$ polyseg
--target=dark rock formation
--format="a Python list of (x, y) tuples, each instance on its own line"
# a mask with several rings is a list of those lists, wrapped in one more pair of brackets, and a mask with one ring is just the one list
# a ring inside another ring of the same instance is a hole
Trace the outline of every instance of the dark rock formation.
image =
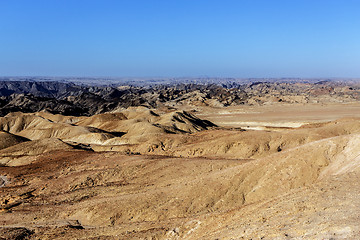
[(196, 84), (192, 83), (186, 84), (182, 83), (141, 87), (137, 86), (90, 86), (51, 81), (47, 82), (23, 81), (0, 81), (0, 117), (10, 112), (18, 111), (25, 112), (35, 112), (44, 110), (65, 115), (86, 116), (113, 111), (119, 108), (127, 108), (131, 106), (145, 106), (151, 108), (162, 106), (173, 106), (187, 104), (207, 106), (230, 106), (242, 104), (263, 104), (267, 102), (298, 103), (312, 102), (345, 101), (356, 101), (360, 99), (360, 85), (356, 82), (339, 82), (333, 81), (305, 82), (257, 82), (240, 84), (234, 82), (226, 84)]

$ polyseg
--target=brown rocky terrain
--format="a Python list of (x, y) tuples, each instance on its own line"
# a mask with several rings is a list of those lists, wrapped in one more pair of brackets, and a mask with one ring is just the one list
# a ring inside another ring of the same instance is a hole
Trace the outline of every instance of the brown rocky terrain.
[(268, 81), (264, 80), (256, 82), (246, 81), (234, 82), (218, 79), (217, 85), (211, 81), (197, 81), (187, 84), (175, 81), (170, 81), (164, 85), (145, 85), (141, 86), (113, 84), (109, 86), (93, 85), (78, 85), (71, 83), (45, 81), (41, 82), (30, 79), (25, 81), (0, 81), (0, 116), (4, 116), (9, 113), (18, 111), (30, 113), (43, 111), (47, 111), (56, 114), (75, 116), (89, 116), (102, 113), (118, 111), (133, 106), (144, 106), (150, 108), (180, 108), (188, 106), (195, 107), (224, 107), (244, 105), (251, 106), (256, 106), (277, 103), (303, 104), (308, 103), (347, 103), (359, 101), (360, 96), (360, 88), (359, 81), (319, 80), (286, 80)]
[[(324, 82), (317, 85), (304, 83), (250, 84), (240, 92), (246, 92), (247, 102), (242, 104), (233, 104), (231, 90), (212, 91), (213, 97), (204, 98), (201, 91), (175, 95), (155, 107), (147, 106), (119, 107), (94, 115), (90, 114), (62, 115), (52, 111), (28, 112), (11, 112), (0, 118), (0, 239), (357, 239), (360, 235), (360, 167), (360, 112), (356, 94), (346, 86)], [(226, 100), (231, 102), (228, 107), (224, 107)]]

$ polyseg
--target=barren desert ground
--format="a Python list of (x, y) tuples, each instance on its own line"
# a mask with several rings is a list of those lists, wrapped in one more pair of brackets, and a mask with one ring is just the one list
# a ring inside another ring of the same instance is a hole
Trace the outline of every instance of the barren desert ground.
[(257, 106), (240, 106), (228, 107), (225, 109), (215, 109), (207, 108), (199, 110), (198, 116), (209, 120), (218, 125), (230, 127), (258, 127), (262, 126), (277, 127), (298, 127), (304, 124), (320, 122), (332, 121), (343, 118), (355, 118), (360, 117), (360, 105), (357, 101), (352, 103), (345, 103), (302, 104), (301, 103), (295, 104), (277, 104)]
[[(189, 102), (167, 100), (154, 107), (141, 105), (116, 108), (106, 112), (83, 115), (60, 114), (47, 109), (32, 112), (8, 111), (16, 106), (27, 107), (26, 103), (36, 98), (20, 95), (10, 97), (8, 105), (3, 105), (4, 116), (0, 118), (0, 235), (2, 239), (349, 239), (360, 238), (360, 103), (355, 99), (348, 101), (290, 102), (267, 101), (256, 104), (250, 102), (228, 106), (219, 106), (221, 97), (200, 100), (192, 94)], [(69, 100), (60, 104), (80, 103), (65, 95)], [(214, 99), (219, 102), (212, 106)]]

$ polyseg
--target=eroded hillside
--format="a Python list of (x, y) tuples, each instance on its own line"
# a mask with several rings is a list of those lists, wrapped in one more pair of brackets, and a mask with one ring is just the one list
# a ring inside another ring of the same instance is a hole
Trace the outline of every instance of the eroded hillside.
[[(243, 105), (256, 106), (275, 103), (286, 103), (290, 104), (299, 103), (303, 104), (310, 103), (348, 103), (358, 101), (360, 96), (360, 86), (358, 81), (323, 81), (319, 80), (285, 81), (232, 82), (219, 80), (218, 84), (203, 82), (186, 84), (182, 83), (170, 82), (164, 85), (135, 86), (131, 85), (92, 86), (86, 85), (77, 85), (72, 83), (27, 81), (0, 81), (0, 116), (4, 116), (9, 113), (19, 111), (29, 113), (37, 112), (45, 110), (55, 114), (78, 116), (89, 116), (102, 113), (118, 111), (133, 106), (144, 106), (150, 108), (184, 108), (188, 107), (192, 108), (208, 106), (218, 108)], [(103, 82), (99, 78), (97, 82)]]
[[(56, 114), (45, 111), (31, 113), (11, 112), (0, 119), (0, 237), (7, 239), (355, 239), (359, 237), (360, 169), (360, 115), (352, 112), (356, 103), (352, 102), (351, 109), (344, 103), (329, 103), (325, 106), (315, 104), (317, 111), (309, 111), (310, 102), (295, 111), (289, 110), (289, 103), (277, 102), (269, 103), (275, 114), (265, 112), (263, 106), (234, 106), (230, 108), (217, 108), (189, 103), (155, 108), (142, 106), (119, 108), (110, 112), (86, 116), (76, 116)], [(251, 87), (263, 91), (263, 85), (256, 84)], [(320, 115), (322, 110), (326, 113), (321, 119), (309, 117)], [(216, 123), (202, 118), (209, 115)], [(279, 118), (273, 118), (276, 113), (280, 114)]]

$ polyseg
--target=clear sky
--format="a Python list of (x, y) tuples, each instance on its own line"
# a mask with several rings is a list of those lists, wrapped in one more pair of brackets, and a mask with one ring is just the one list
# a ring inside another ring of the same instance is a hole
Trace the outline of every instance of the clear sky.
[(356, 0), (0, 0), (0, 75), (5, 76), (112, 76), (125, 77), (196, 77), (200, 76), (225, 77), (360, 77), (360, 1)]

